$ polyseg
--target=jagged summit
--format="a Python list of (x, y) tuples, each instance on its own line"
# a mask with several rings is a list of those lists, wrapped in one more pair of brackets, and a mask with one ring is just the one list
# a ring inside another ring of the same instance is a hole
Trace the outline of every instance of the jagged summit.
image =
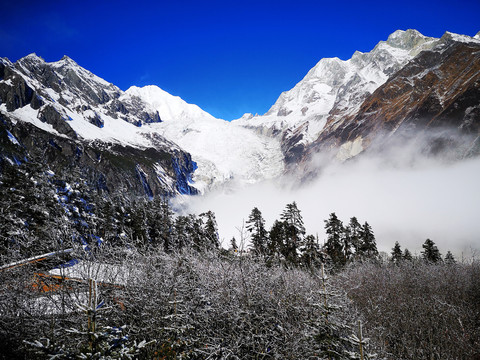
[(405, 49), (411, 49), (416, 46), (421, 42), (425, 41), (425, 39), (430, 39), (419, 32), (419, 31), (412, 29), (407, 30), (398, 30), (391, 34), (387, 39), (386, 43), (394, 47)]
[(123, 92), (117, 87), (80, 66), (66, 55), (59, 61), (48, 63), (35, 54), (30, 54), (15, 63), (2, 59), (0, 63), (0, 140), (4, 133), (11, 134), (18, 144), (23, 145), (6, 152), (0, 151), (0, 161), (21, 157), (26, 159), (42, 152), (50, 157), (52, 167), (73, 167), (100, 179), (102, 185), (111, 189), (130, 186), (133, 193), (151, 196), (156, 193), (196, 193), (189, 183), (194, 169), (190, 156), (177, 145), (158, 134), (145, 129), (143, 125), (160, 122), (160, 115), (146, 103)]
[(243, 117), (234, 122), (262, 133), (275, 134), (282, 139), (282, 148), (287, 162), (297, 163), (309, 146), (313, 142), (323, 133), (331, 133), (344, 126), (359, 110), (364, 101), (396, 73), (425, 50), (441, 51), (446, 46), (450, 46), (452, 42), (476, 43), (479, 39), (457, 34), (446, 33), (441, 39), (425, 36), (415, 29), (393, 31), (386, 41), (381, 41), (369, 52), (355, 52), (351, 59), (344, 61), (337, 58), (326, 58), (319, 61), (293, 89), (282, 93), (275, 103), (264, 116)]

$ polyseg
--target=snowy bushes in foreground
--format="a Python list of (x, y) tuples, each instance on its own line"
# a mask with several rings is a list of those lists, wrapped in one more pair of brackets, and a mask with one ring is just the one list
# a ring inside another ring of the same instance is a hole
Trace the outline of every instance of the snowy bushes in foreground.
[[(95, 254), (96, 259), (83, 259), (82, 264), (85, 274), (95, 274), (99, 277), (97, 289), (98, 302), (103, 308), (94, 317), (81, 311), (89, 297), (88, 282), (78, 285), (61, 286), (55, 293), (43, 294), (21, 291), (20, 285), (14, 293), (4, 289), (0, 310), (4, 316), (8, 308), (12, 310), (2, 318), (0, 333), (1, 339), (10, 339), (15, 348), (21, 344), (24, 351), (9, 354), (9, 358), (23, 358), (27, 352), (29, 357), (48, 358), (47, 354), (33, 355), (43, 347), (30, 344), (49, 344), (48, 353), (52, 357), (57, 348), (62, 350), (56, 358), (75, 358), (89, 353), (88, 358), (113, 358), (113, 344), (117, 341), (127, 349), (146, 340), (138, 358), (154, 359), (343, 359), (360, 358), (358, 345), (348, 325), (357, 325), (351, 312), (345, 307), (346, 299), (332, 291), (320, 276), (298, 269), (286, 269), (282, 267), (266, 267), (263, 263), (244, 257), (222, 256), (216, 253), (198, 253), (166, 254), (162, 252), (144, 255), (132, 250), (124, 253)], [(42, 297), (69, 304), (76, 302), (83, 306), (57, 307), (58, 311), (51, 311), (44, 314), (32, 313), (25, 306)], [(121, 284), (102, 284), (99, 263), (115, 263)], [(123, 329), (119, 339), (106, 336), (103, 331), (114, 327)], [(92, 328), (93, 318), (96, 325)]]
[(374, 342), (378, 354), (387, 359), (480, 359), (480, 261), (475, 261), (470, 264), (433, 264), (415, 260), (393, 265), (355, 264), (336, 278), (336, 285), (345, 289), (365, 321), (365, 332)]

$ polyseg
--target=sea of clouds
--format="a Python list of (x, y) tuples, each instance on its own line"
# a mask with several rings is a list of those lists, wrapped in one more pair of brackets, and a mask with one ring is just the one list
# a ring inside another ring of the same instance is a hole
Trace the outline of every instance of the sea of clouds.
[(480, 159), (476, 158), (454, 161), (420, 155), (410, 147), (398, 146), (388, 151), (359, 157), (346, 163), (332, 162), (330, 157), (317, 157), (313, 162), (315, 168), (319, 170), (314, 180), (300, 182), (295, 177), (278, 179), (250, 185), (230, 183), (203, 196), (190, 198), (187, 211), (198, 213), (209, 210), (215, 212), (223, 247), (228, 247), (233, 236), (239, 242), (242, 237), (242, 228), (252, 209), (258, 206), (266, 221), (267, 231), (280, 216), (286, 204), (295, 201), (302, 213), (307, 234), (318, 235), (321, 245), (325, 239), (324, 222), (333, 211), (347, 225), (351, 217), (356, 216), (360, 223), (369, 222), (375, 234), (379, 251), (390, 253), (395, 241), (399, 242), (401, 247), (419, 255), (422, 250), (421, 246), (427, 238), (434, 240), (443, 256), (449, 249), (457, 258), (474, 256), (480, 249)]

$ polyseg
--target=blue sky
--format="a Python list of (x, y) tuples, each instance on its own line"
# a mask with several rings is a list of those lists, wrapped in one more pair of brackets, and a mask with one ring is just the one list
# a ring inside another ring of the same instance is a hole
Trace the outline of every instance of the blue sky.
[(265, 113), (282, 92), (291, 89), (322, 57), (350, 58), (355, 50), (370, 51), (378, 41), (384, 40), (395, 30), (413, 28), (428, 36), (440, 37), (446, 30), (473, 36), (480, 30), (480, 0), (469, 0), (424, 2), (408, 0), (395, 2), (373, 1), (261, 1), (187, 1), (175, 0), (150, 2), (140, 1), (29, 1), (15, 0), (2, 5), (2, 20), (0, 24), (0, 56), (15, 61), (33, 51), (48, 61), (56, 61), (66, 54), (82, 66), (124, 90), (133, 85), (141, 86), (155, 84), (167, 91), (201, 107), (215, 116), (229, 120), (240, 117), (244, 112)]

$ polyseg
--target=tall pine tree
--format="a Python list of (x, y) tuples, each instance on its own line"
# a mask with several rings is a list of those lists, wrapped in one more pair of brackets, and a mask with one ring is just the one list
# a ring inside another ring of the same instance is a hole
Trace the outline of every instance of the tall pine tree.
[(377, 250), (375, 237), (372, 229), (368, 222), (365, 222), (361, 229), (361, 237), (362, 243), (360, 249), (361, 257), (365, 259), (378, 259), (378, 250)]
[(404, 259), (403, 256), (400, 244), (396, 241), (391, 253), (391, 261), (394, 263), (399, 263)]
[(256, 206), (251, 212), (249, 217), (246, 223), (246, 230), (250, 233), (253, 253), (257, 255), (265, 256), (267, 252), (267, 232), (265, 228), (265, 222), (259, 209)]
[(422, 246), (424, 250), (422, 252), (422, 256), (425, 261), (429, 263), (436, 263), (442, 261), (441, 255), (437, 247), (434, 242), (430, 239), (427, 239), (423, 245)]
[(301, 213), (297, 206), (297, 205), (294, 201), (293, 203), (287, 204), (285, 209), (281, 215), (281, 219), (285, 225), (285, 241), (283, 245), (283, 253), (287, 262), (289, 263), (298, 264), (298, 255), (297, 250), (304, 245), (304, 240), (305, 230), (303, 220)]
[(341, 220), (339, 220), (335, 213), (331, 213), (329, 219), (325, 221), (325, 228), (327, 235), (327, 239), (324, 246), (324, 249), (326, 253), (330, 258), (332, 262), (335, 267), (339, 267), (345, 264), (345, 259), (343, 249), (343, 244), (345, 233), (345, 229)]

